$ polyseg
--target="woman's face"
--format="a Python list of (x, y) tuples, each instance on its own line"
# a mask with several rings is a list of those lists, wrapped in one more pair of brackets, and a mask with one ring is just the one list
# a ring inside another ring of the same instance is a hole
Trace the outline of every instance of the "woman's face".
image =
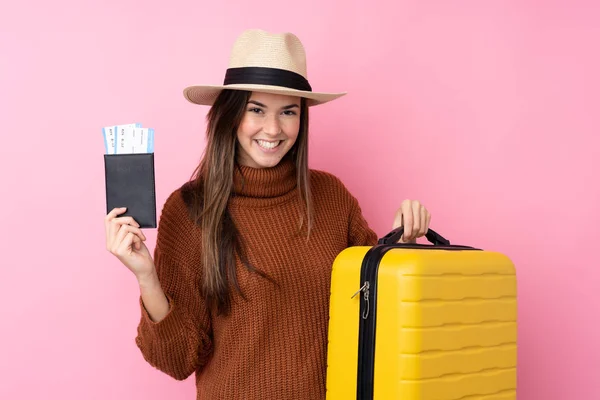
[(300, 126), (300, 114), (301, 98), (288, 96), (253, 92), (246, 105), (244, 115), (237, 132), (238, 148), (238, 162), (242, 165), (257, 168), (267, 168), (276, 166), (292, 147), (296, 141)]

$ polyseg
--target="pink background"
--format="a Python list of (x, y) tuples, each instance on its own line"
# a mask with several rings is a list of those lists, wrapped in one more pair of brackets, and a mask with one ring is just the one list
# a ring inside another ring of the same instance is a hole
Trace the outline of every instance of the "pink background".
[[(326, 91), (348, 90), (348, 97), (312, 110), (311, 165), (338, 174), (360, 200), (368, 220), (381, 236), (390, 229), (396, 208), (404, 198), (420, 199), (433, 214), (432, 227), (454, 242), (508, 253), (517, 266), (519, 285), (519, 400), (600, 399), (600, 350), (600, 264), (598, 260), (600, 184), (600, 55), (600, 5), (591, 1), (399, 1), (369, 5), (364, 1), (253, 2), (229, 1), (96, 1), (36, 1), (7, 2), (0, 11), (0, 123), (4, 145), (0, 146), (1, 201), (0, 352), (0, 399), (194, 399), (194, 378), (180, 383), (148, 366), (133, 343), (139, 315), (137, 285), (132, 275), (105, 249), (103, 219), (105, 212), (102, 125), (138, 122), (156, 129), (157, 200), (161, 208), (167, 195), (189, 177), (202, 152), (206, 108), (187, 104), (181, 93), (186, 84), (221, 82), (232, 42), (243, 29), (257, 27), (273, 31), (294, 31), (304, 43), (309, 54), (309, 78), (314, 88)], [(156, 231), (150, 230), (148, 245), (153, 249)]]

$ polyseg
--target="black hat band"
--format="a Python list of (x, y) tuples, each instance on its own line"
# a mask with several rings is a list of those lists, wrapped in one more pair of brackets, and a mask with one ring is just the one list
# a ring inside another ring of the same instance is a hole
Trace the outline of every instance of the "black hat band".
[(313, 91), (308, 81), (301, 75), (291, 71), (274, 68), (260, 67), (240, 67), (238, 68), (231, 68), (227, 69), (224, 81), (224, 85), (239, 84), (250, 84), (265, 85), (280, 86), (303, 91)]

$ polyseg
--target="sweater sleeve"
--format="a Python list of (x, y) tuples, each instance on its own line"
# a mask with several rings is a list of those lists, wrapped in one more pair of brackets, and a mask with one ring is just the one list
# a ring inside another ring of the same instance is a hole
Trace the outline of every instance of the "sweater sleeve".
[(377, 234), (372, 230), (363, 215), (358, 201), (354, 196), (350, 195), (351, 199), (351, 203), (349, 223), (349, 235), (348, 246), (372, 246), (377, 244), (378, 238)]
[(199, 285), (199, 258), (197, 252), (198, 245), (194, 245), (194, 226), (187, 215), (180, 193), (175, 192), (167, 199), (160, 219), (154, 256), (154, 262), (161, 285), (169, 302), (170, 307), (166, 317), (157, 323), (151, 320), (140, 296), (141, 319), (138, 326), (136, 342), (145, 360), (151, 365), (178, 380), (184, 380), (205, 364), (212, 350), (210, 315), (201, 297)]

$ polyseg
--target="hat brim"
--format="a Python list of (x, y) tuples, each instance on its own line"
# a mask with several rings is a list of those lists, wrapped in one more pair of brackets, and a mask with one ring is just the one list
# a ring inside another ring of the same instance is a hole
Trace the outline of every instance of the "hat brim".
[(341, 97), (347, 94), (346, 92), (336, 93), (321, 93), (291, 89), (277, 86), (250, 84), (232, 84), (230, 85), (195, 85), (185, 88), (183, 92), (185, 98), (192, 103), (202, 105), (212, 105), (218, 96), (223, 89), (236, 90), (241, 90), (274, 94), (302, 97), (306, 98), (308, 107), (326, 103)]

